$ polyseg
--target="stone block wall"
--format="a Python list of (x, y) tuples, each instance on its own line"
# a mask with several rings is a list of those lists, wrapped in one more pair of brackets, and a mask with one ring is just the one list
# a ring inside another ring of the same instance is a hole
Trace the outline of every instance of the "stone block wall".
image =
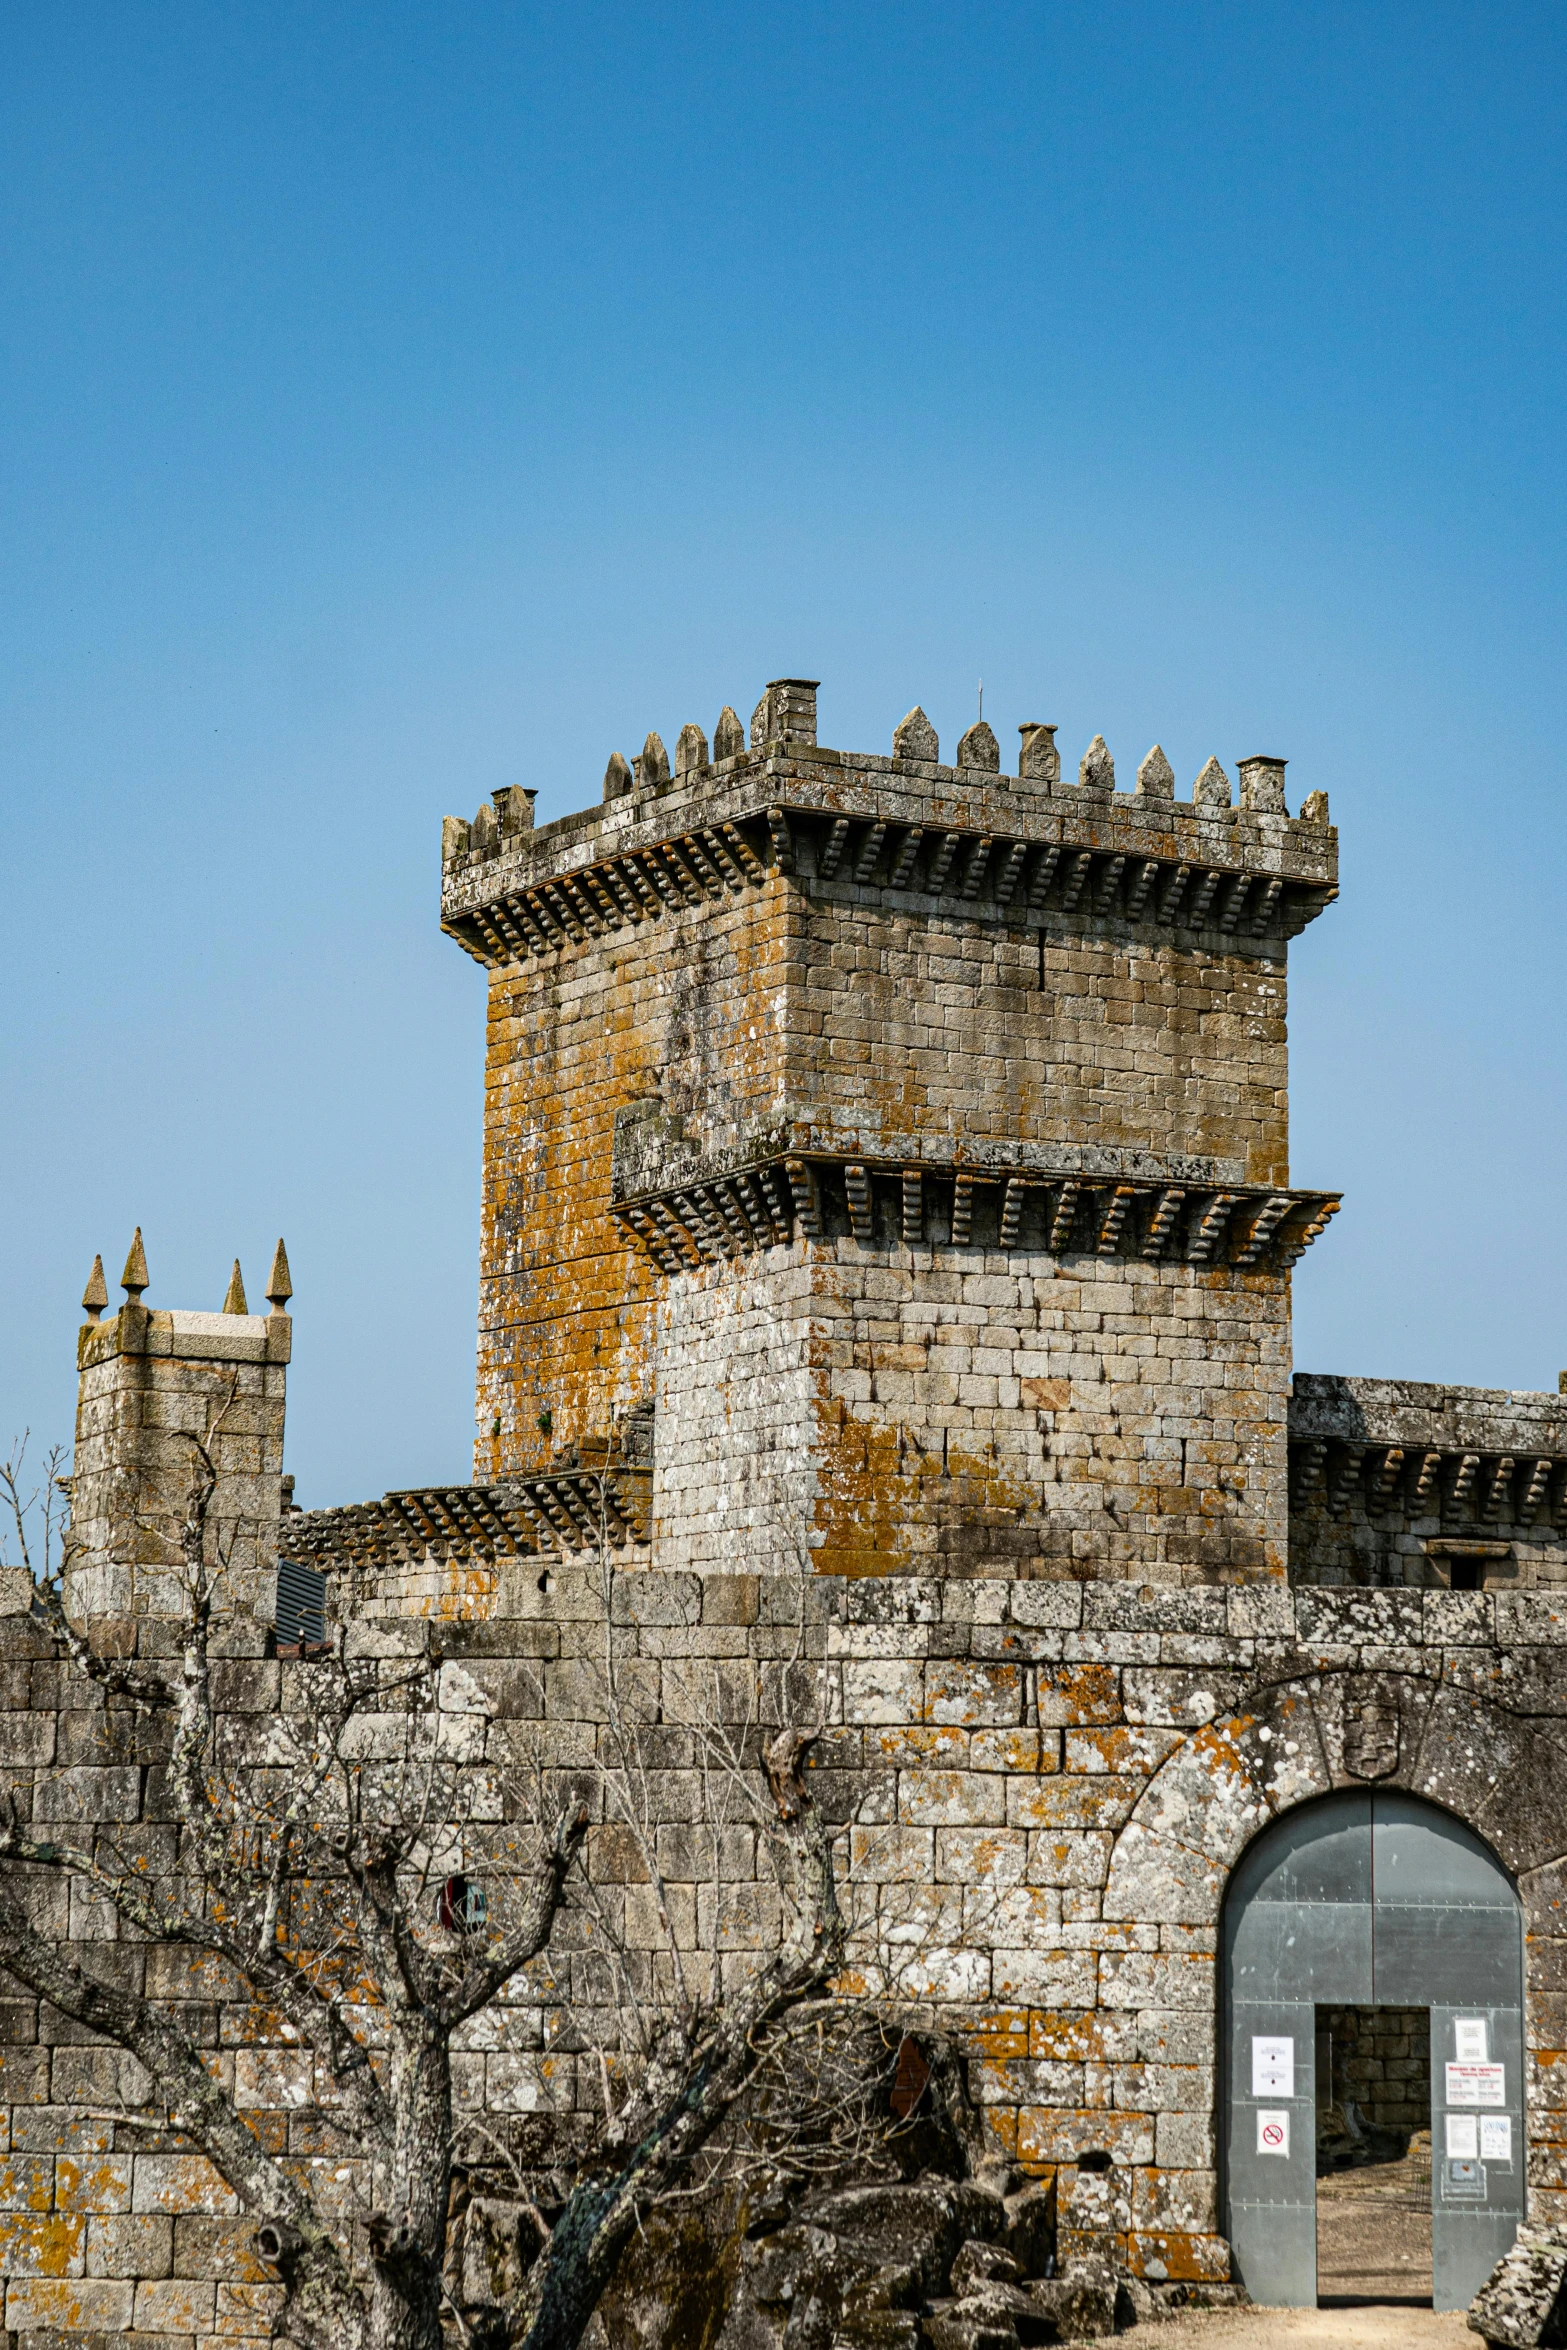
[(732, 1150), (737, 1133), (758, 1131), (781, 1110), (781, 1073), (770, 1053), (768, 1005), (778, 993), (787, 947), (782, 893), (770, 888), (717, 909), (671, 908), (666, 921), (585, 943), (548, 973), (508, 965), (490, 991), (485, 1104), (475, 1476), (487, 1480), (546, 1465), (583, 1444), (610, 1437), (654, 1388), (653, 1305), (659, 1285), (655, 1268), (611, 1217), (615, 1116), (629, 1105), (659, 1104), (673, 1121), (691, 1124), (701, 1149)]
[(813, 1142), (887, 1159), (949, 1156), (957, 1143), (1052, 1145), (1086, 1157), (1100, 1149), (1202, 1159), (1233, 1183), (1287, 1184), (1286, 964), (1278, 943), (1247, 940), (1221, 953), (1198, 943), (1148, 935), (1123, 916), (1044, 911), (1034, 928), (975, 915), (959, 920), (934, 903), (911, 906), (887, 888), (811, 877), (800, 885), (805, 907), (787, 1011), (787, 1099), (802, 1106)]
[[(812, 1759), (817, 1798), (842, 1827), (841, 1865), (859, 1936), (852, 1978), (909, 2017), (956, 2027), (973, 2053), (972, 2081), (997, 2141), (1034, 2174), (1056, 2176), (1067, 2209), (1082, 2159), (1108, 2156), (1121, 2251), (1134, 2269), (1177, 2277), (1226, 2273), (1216, 2173), (1216, 1951), (1226, 1876), (1245, 1843), (1281, 1808), (1376, 1775), (1455, 1811), (1491, 1843), (1518, 1879), (1528, 1930), (1530, 2179), (1536, 2214), (1567, 2212), (1567, 1615), (1549, 1595), (1162, 1589), (1147, 1583), (901, 1576), (869, 1579), (604, 1572), (598, 1561), (509, 1574), (489, 1616), (448, 1625), (441, 1702), (468, 1721), (463, 1743), (499, 1795), (521, 1758), (571, 1774), (604, 1754), (605, 1674), (657, 1735), (648, 1789), (676, 1930), (693, 1966), (751, 1967), (777, 1933), (776, 1893), (743, 1822), (704, 1819), (698, 1746), (705, 1721), (767, 1718), (789, 1670), (824, 1673), (830, 1720)], [(142, 2086), (12, 1985), (3, 1991), (4, 2261), (13, 2331), (74, 2323), (95, 2331), (176, 2330), (175, 2301), (217, 2336), (266, 2304), (227, 2192), (179, 2145), (103, 2117)], [(25, 1618), (0, 1618), (11, 1756), (5, 1779), (37, 1819), (109, 1820), (155, 1873), (174, 1864), (156, 1748), (95, 1696), (67, 1683)], [(272, 2142), (354, 2194), (354, 2167), (303, 2109), (306, 2059), (213, 1973), (115, 1934), (85, 1903), (58, 1918), (80, 1957), (173, 1997)], [(496, 2117), (600, 2102), (596, 2064), (565, 2052), (559, 2004), (536, 1977), (472, 2030), (459, 2067), (462, 2110)], [(219, 1687), (241, 1752), (277, 1710), (309, 1704), (309, 1667), (265, 1658), (262, 1627), (236, 1621)], [(623, 1834), (594, 1830), (588, 1863), (655, 1992), (662, 1931)], [(395, 1665), (419, 1628), (386, 1614), (357, 1624), (352, 1644)]]
[(1567, 1588), (1567, 1395), (1296, 1374), (1289, 1409), (1291, 1575), (1297, 1583), (1559, 1590)]
[(1318, 2112), (1329, 2101), (1341, 2108), (1352, 2099), (1362, 2119), (1378, 2128), (1415, 2133), (1432, 2128), (1432, 2094), (1428, 2009), (1342, 2007), (1317, 2010)]
[(737, 1557), (776, 1570), (804, 1546), (821, 1572), (1121, 1576), (1133, 1571), (1161, 1585), (1282, 1575), (1288, 1503), (1281, 1397), (1288, 1382), (1288, 1277), (1019, 1248), (865, 1246), (851, 1237), (771, 1249), (760, 1261), (681, 1274), (666, 1282), (652, 1351), (658, 1393), (653, 1555), (668, 1566), (720, 1571)]
[(76, 1615), (113, 1618), (167, 1613), (176, 1602), (169, 1579), (180, 1558), (179, 1540), (195, 1463), (189, 1437), (207, 1443), (218, 1475), (210, 1519), (237, 1597), (269, 1605), (281, 1496), (287, 1367), (291, 1349), (290, 1316), (148, 1310), (137, 1295), (106, 1321), (87, 1323), (78, 1334), (79, 1393), (73, 1462), (71, 1521), (76, 1548), (67, 1583), (68, 1604)]

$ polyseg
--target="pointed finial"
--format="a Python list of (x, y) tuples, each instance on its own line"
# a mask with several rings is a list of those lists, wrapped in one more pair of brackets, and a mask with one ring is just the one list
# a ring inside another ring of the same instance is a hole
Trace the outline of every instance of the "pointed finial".
[(921, 707), (917, 704), (893, 731), (893, 758), (937, 763), (939, 759), (939, 740), (935, 729)]
[(1113, 758), (1102, 734), (1096, 734), (1081, 761), (1078, 781), (1080, 788), (1102, 794), (1113, 793), (1115, 786), (1115, 774)]
[(100, 1320), (102, 1312), (108, 1301), (108, 1296), (101, 1254), (95, 1256), (93, 1266), (81, 1302), (89, 1321), (95, 1324)]
[(275, 1253), (266, 1294), (275, 1312), (283, 1313), (293, 1293), (289, 1266), (284, 1243), (280, 1236)]
[(1173, 769), (1161, 746), (1157, 742), (1146, 755), (1137, 772), (1137, 791), (1141, 798), (1163, 802), (1173, 801), (1175, 780)]
[(670, 780), (670, 764), (664, 744), (655, 730), (646, 737), (642, 753), (638, 763), (638, 781), (642, 792), (661, 792), (668, 787)]
[(1231, 804), (1231, 784), (1228, 775), (1216, 758), (1211, 756), (1197, 778), (1194, 788), (1194, 803), (1199, 808), (1229, 808)]
[(240, 1263), (236, 1257), (222, 1310), (224, 1314), (246, 1316), (248, 1311)]
[(736, 712), (731, 706), (725, 705), (715, 726), (713, 742), (713, 755), (715, 762), (742, 755), (746, 746), (745, 732)]
[(603, 786), (603, 799), (607, 803), (627, 795), (633, 790), (633, 779), (631, 767), (619, 751), (612, 753), (606, 767)]
[(692, 721), (683, 727), (677, 739), (675, 758), (675, 773), (679, 778), (708, 764), (708, 747), (706, 738), (699, 726)]
[(137, 1226), (121, 1278), (121, 1285), (133, 1301), (139, 1301), (141, 1295), (150, 1282), (140, 1226)]

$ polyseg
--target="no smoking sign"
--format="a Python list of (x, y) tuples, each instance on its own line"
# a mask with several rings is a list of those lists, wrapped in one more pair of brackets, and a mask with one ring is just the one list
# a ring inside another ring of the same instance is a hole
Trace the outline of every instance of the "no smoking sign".
[(1259, 2110), (1257, 2114), (1257, 2152), (1261, 2155), (1288, 2157), (1290, 2149), (1290, 2113), (1286, 2110), (1273, 2111)]

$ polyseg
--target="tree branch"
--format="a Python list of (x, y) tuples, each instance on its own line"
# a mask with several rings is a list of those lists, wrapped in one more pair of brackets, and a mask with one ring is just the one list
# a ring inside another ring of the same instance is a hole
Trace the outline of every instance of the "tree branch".
[(358, 2340), (363, 2309), (343, 2256), (305, 2194), (248, 2129), (187, 2035), (150, 2003), (87, 1976), (31, 1924), (9, 1876), (0, 1873), (0, 1964), (74, 2021), (124, 2047), (146, 2068), (178, 2129), (205, 2153), (249, 2211), (283, 2218), (299, 2233), (301, 2284), (308, 2302), (333, 2311), (339, 2339)]
[(563, 1896), (567, 1877), (589, 1827), (587, 1806), (579, 1804), (574, 1810), (562, 1810), (557, 1819), (553, 1837), (535, 1872), (520, 1922), (495, 1953), (471, 1963), (454, 1995), (445, 2003), (444, 2014), (450, 2026), (465, 2021), (494, 1998), (515, 1973), (547, 1947)]

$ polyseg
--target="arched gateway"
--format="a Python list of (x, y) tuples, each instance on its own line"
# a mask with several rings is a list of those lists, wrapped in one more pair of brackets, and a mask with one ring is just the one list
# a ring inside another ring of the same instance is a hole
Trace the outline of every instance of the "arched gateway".
[(1317, 2301), (1315, 2010), (1321, 2006), (1387, 2006), (1430, 2010), (1434, 2303), (1439, 2310), (1464, 2307), (1510, 2244), (1525, 2208), (1522, 1919), (1514, 1883), (1486, 1843), (1449, 1814), (1404, 1792), (1371, 1788), (1334, 1794), (1284, 1813), (1248, 1847), (1233, 1871), (1223, 1912), (1223, 2150), (1227, 2229), (1238, 2274), (1258, 2303), (1309, 2307)]

